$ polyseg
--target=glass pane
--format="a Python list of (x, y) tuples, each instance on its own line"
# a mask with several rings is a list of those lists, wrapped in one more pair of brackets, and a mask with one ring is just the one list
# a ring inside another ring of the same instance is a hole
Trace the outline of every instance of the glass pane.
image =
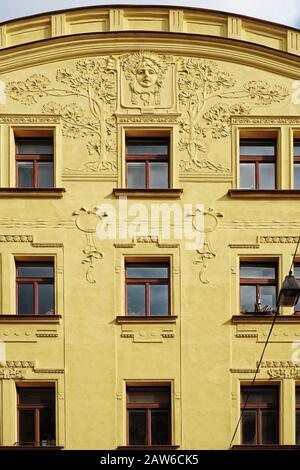
[(255, 189), (255, 164), (253, 163), (241, 163), (240, 166), (240, 188), (245, 189)]
[(260, 302), (262, 311), (274, 311), (276, 307), (276, 286), (260, 286), (259, 291), (260, 289)]
[(241, 391), (242, 399), (242, 403), (244, 403), (246, 399), (247, 395), (249, 395), (247, 404), (267, 404), (277, 406), (278, 398), (278, 389), (273, 387), (242, 387), (242, 393)]
[(141, 142), (135, 141), (127, 141), (127, 154), (132, 156), (137, 155), (151, 155), (168, 156), (168, 149), (169, 147), (168, 142), (158, 141)]
[(130, 188), (134, 188), (145, 189), (146, 187), (146, 168), (145, 163), (128, 162), (127, 165), (127, 187)]
[(34, 155), (32, 154), (41, 155), (53, 155), (53, 143), (52, 139), (19, 139), (16, 141), (17, 147), (17, 153), (20, 154), (25, 154)]
[(151, 440), (152, 445), (166, 445), (170, 444), (169, 429), (169, 411), (165, 410), (151, 410)]
[(55, 409), (54, 407), (50, 409), (44, 409), (40, 410), (40, 445), (43, 446), (51, 446), (55, 445)]
[(146, 410), (129, 410), (128, 414), (129, 418), (129, 445), (147, 445), (146, 438), (146, 425), (147, 421), (146, 414)]
[(299, 404), (300, 404), (300, 387), (296, 387), (296, 403)]
[(169, 187), (168, 174), (168, 168), (169, 166), (167, 162), (150, 162), (150, 180), (149, 185), (150, 189), (166, 189)]
[(241, 313), (254, 312), (256, 311), (256, 286), (248, 286), (244, 285), (240, 287), (240, 309)]
[(261, 265), (253, 264), (249, 265), (245, 264), (241, 264), (240, 267), (240, 277), (243, 278), (257, 278), (262, 279), (260, 278), (269, 279), (276, 279), (276, 267), (277, 266), (265, 264), (267, 265)]
[(162, 404), (169, 403), (170, 399), (170, 392), (168, 387), (128, 387), (127, 392), (127, 397), (128, 403), (145, 403), (147, 404), (158, 403)]
[(33, 179), (33, 162), (22, 162), (20, 161), (17, 163), (18, 167), (18, 179), (17, 186), (20, 188), (31, 188), (34, 186)]
[(296, 163), (298, 164), (294, 164), (294, 189), (300, 189), (300, 164)]
[(55, 403), (55, 391), (54, 387), (52, 388), (19, 388), (18, 390), (19, 404), (23, 404), (42, 405), (53, 407)]
[(49, 315), (54, 314), (54, 287), (53, 283), (49, 284), (39, 284), (38, 287), (38, 313), (42, 315), (45, 314), (45, 315)]
[(18, 293), (18, 315), (33, 315), (34, 313), (34, 288), (33, 284), (28, 283), (26, 284), (18, 283), (17, 291)]
[(54, 176), (53, 173), (53, 162), (38, 162), (38, 187), (41, 188), (49, 188), (53, 187)]
[(240, 145), (240, 155), (247, 156), (274, 156), (275, 154), (275, 143), (273, 142), (268, 142), (266, 141), (265, 143), (257, 141), (253, 141), (251, 145), (251, 141), (245, 141), (241, 140)]
[(19, 444), (26, 445), (32, 445), (35, 441), (35, 411), (33, 410), (19, 410)]
[(53, 263), (45, 263), (33, 262), (27, 263), (23, 262), (25, 263), (19, 263), (17, 264), (18, 270), (18, 277), (42, 278), (53, 278), (54, 276), (54, 267)]
[(256, 410), (246, 410), (243, 412), (242, 421), (242, 444), (245, 445), (254, 445), (257, 443), (256, 428), (257, 430), (256, 417)]
[(296, 444), (299, 445), (300, 445), (300, 410), (297, 410), (296, 413)]
[(269, 444), (277, 444), (278, 442), (277, 431), (277, 411), (273, 410), (263, 410), (262, 413), (262, 444), (268, 445)]
[(259, 180), (259, 189), (275, 189), (275, 164), (270, 164), (260, 163), (259, 166), (259, 173), (260, 171)]
[(166, 266), (135, 266), (129, 267), (131, 266), (127, 265), (127, 278), (138, 278), (145, 279), (149, 278), (168, 279), (169, 275), (169, 268)]
[(150, 316), (168, 315), (169, 311), (169, 285), (150, 285)]
[(132, 316), (146, 315), (145, 304), (145, 291), (146, 287), (143, 285), (137, 285), (129, 284), (131, 285), (127, 285), (127, 315)]
[(300, 143), (298, 142), (294, 142), (294, 156), (300, 156)]

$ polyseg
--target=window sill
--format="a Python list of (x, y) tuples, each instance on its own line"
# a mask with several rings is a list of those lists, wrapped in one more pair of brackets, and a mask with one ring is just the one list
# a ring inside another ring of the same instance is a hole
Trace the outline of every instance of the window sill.
[(300, 199), (300, 190), (292, 190), (288, 189), (284, 190), (280, 189), (270, 190), (259, 190), (237, 189), (232, 189), (228, 191), (228, 195), (232, 198), (241, 199), (294, 199)]
[[(252, 323), (272, 323), (274, 318), (274, 315), (250, 315), (243, 314), (239, 315), (236, 315), (232, 316), (231, 320), (233, 324)], [(299, 323), (300, 325), (300, 315), (278, 315), (276, 318), (276, 323)]]
[(231, 450), (247, 450), (245, 451), (254, 450), (252, 451), (263, 450), (300, 450), (300, 446), (298, 445), (285, 445), (275, 444), (273, 445), (235, 445), (231, 447)]
[(170, 451), (178, 449), (181, 446), (177, 445), (156, 445), (152, 446), (136, 445), (131, 445), (133, 446), (127, 445), (129, 446), (118, 446), (117, 449), (119, 451), (130, 450), (134, 451), (135, 450), (144, 450), (148, 451), (152, 450), (163, 451)]
[(61, 315), (26, 315), (6, 314), (0, 314), (0, 323), (47, 323), (56, 324), (60, 323)]
[(61, 198), (66, 190), (63, 188), (47, 188), (43, 189), (31, 188), (5, 188), (1, 187), (0, 190), (0, 198)]
[(63, 446), (29, 446), (15, 445), (13, 446), (0, 446), (0, 451), (4, 450), (11, 451), (22, 451), (26, 450), (33, 451), (53, 451), (62, 450), (63, 448)]
[(184, 189), (150, 189), (152, 190), (144, 189), (118, 188), (114, 188), (113, 193), (115, 197), (125, 196), (129, 198), (145, 198), (150, 199), (154, 198), (167, 199), (179, 199)]
[[(147, 316), (117, 316), (116, 319), (116, 323), (120, 324), (127, 323), (131, 324), (132, 323), (176, 323), (177, 317), (178, 316), (173, 316), (169, 315), (167, 316), (157, 316), (153, 317)], [(299, 319), (300, 321), (300, 316)]]

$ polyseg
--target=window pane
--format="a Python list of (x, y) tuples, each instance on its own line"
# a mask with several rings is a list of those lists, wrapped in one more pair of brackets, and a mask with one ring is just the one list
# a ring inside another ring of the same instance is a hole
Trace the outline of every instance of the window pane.
[(127, 165), (127, 172), (128, 170), (127, 179), (127, 184), (128, 188), (134, 188), (145, 189), (146, 187), (146, 170), (145, 163), (128, 162)]
[(273, 410), (263, 410), (262, 413), (262, 444), (268, 445), (269, 444), (277, 444), (278, 442), (277, 431), (277, 411)]
[(49, 284), (39, 284), (38, 289), (38, 313), (41, 314), (49, 315), (54, 313), (54, 287), (53, 283)]
[(20, 161), (17, 163), (18, 167), (18, 181), (17, 186), (20, 188), (31, 188), (34, 186), (33, 179), (33, 162), (22, 162)]
[(241, 313), (251, 312), (255, 312), (256, 310), (256, 286), (248, 286), (244, 285), (240, 287), (240, 305)]
[(295, 278), (300, 280), (300, 264), (295, 264), (294, 267), (294, 274)]
[(260, 278), (271, 279), (276, 279), (276, 267), (273, 265), (259, 265), (255, 264), (249, 265), (245, 264), (241, 264), (240, 267), (240, 277), (243, 278), (257, 278), (262, 279)]
[(165, 410), (151, 410), (151, 440), (152, 445), (166, 445), (170, 444), (169, 431), (169, 411)]
[(35, 411), (33, 410), (19, 410), (19, 443), (23, 445), (32, 445), (35, 441)]
[(127, 155), (133, 156), (136, 155), (151, 155), (168, 156), (168, 142), (160, 142), (162, 141), (154, 142), (156, 141), (143, 143), (136, 141), (137, 142), (131, 141), (127, 141)]
[(299, 404), (300, 404), (300, 387), (296, 387), (296, 403)]
[(169, 285), (150, 285), (150, 316), (164, 315), (168, 315), (169, 311)]
[(298, 163), (296, 164), (294, 164), (294, 189), (300, 189), (300, 164)]
[(40, 445), (42, 446), (46, 446), (55, 445), (55, 409), (54, 407), (50, 409), (44, 409), (40, 410)]
[(128, 414), (129, 418), (129, 445), (147, 445), (146, 438), (146, 410), (129, 410)]
[(53, 278), (54, 276), (54, 268), (53, 263), (40, 263), (36, 262), (36, 263), (32, 262), (28, 263), (24, 262), (25, 263), (19, 263), (17, 264), (18, 270), (18, 277), (42, 278)]
[(275, 189), (275, 164), (270, 164), (260, 163), (259, 166), (259, 173), (260, 171), (259, 180), (259, 189)]
[(299, 445), (300, 445), (300, 410), (297, 410), (296, 413), (296, 444)]
[(168, 404), (170, 400), (170, 392), (168, 387), (128, 387), (127, 392), (127, 397), (128, 403), (142, 403), (151, 404), (153, 403)]
[(260, 301), (262, 310), (269, 311), (273, 311), (276, 307), (276, 286), (260, 286)]
[(34, 313), (34, 288), (33, 284), (28, 283), (26, 284), (18, 283), (18, 289), (17, 287), (18, 297), (18, 314), (21, 315), (33, 315)]
[(241, 140), (240, 145), (240, 155), (247, 156), (274, 156), (275, 154), (275, 143), (273, 142), (267, 142), (263, 143), (258, 141), (251, 144), (251, 141), (245, 141)]
[(167, 162), (150, 162), (150, 178), (149, 187), (152, 189), (166, 189), (169, 187), (168, 174), (168, 168), (169, 166)]
[(127, 315), (132, 316), (146, 315), (145, 304), (145, 291), (146, 287), (143, 285), (137, 285), (129, 284), (131, 285), (127, 285)]
[(55, 403), (55, 391), (54, 387), (50, 388), (19, 388), (18, 390), (19, 404), (24, 405), (30, 404), (35, 405), (43, 405), (53, 407)]
[(278, 400), (278, 389), (273, 387), (242, 387), (242, 403), (244, 403), (248, 394), (248, 400), (247, 404), (265, 404), (277, 406)]
[(127, 265), (127, 278), (138, 278), (145, 279), (149, 278), (168, 279), (169, 275), (169, 268), (166, 266), (140, 266), (142, 267), (137, 266), (129, 267), (131, 266)]
[(256, 185), (255, 184), (255, 164), (253, 163), (241, 163), (240, 166), (240, 187), (243, 189), (255, 189)]
[(254, 445), (257, 443), (256, 428), (257, 430), (256, 415), (256, 411), (254, 410), (246, 410), (243, 412), (242, 421), (242, 444), (245, 445)]
[(38, 187), (41, 188), (49, 188), (53, 187), (54, 176), (53, 173), (53, 162), (38, 162)]
[(53, 144), (52, 139), (17, 139), (16, 144), (17, 142), (17, 153), (20, 154), (27, 154), (31, 155), (35, 154), (40, 155), (53, 155)]
[(300, 156), (300, 143), (298, 142), (294, 142), (294, 156)]

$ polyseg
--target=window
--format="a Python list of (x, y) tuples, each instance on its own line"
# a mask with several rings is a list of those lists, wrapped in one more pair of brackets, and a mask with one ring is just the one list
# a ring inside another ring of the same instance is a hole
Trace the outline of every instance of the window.
[(18, 387), (17, 390), (18, 427), (18, 445), (25, 446), (55, 446), (56, 433), (55, 430), (55, 390), (54, 386), (37, 387), (31, 386), (33, 387)]
[(131, 139), (131, 137), (126, 139), (126, 182), (127, 188), (146, 189), (169, 189), (169, 139), (156, 137), (144, 139), (136, 137)]
[(126, 262), (126, 314), (129, 316), (164, 316), (169, 314), (169, 264), (163, 263), (136, 263)]
[(18, 188), (53, 188), (54, 184), (53, 163), (53, 138), (48, 138), (16, 137), (16, 184)]
[(265, 445), (278, 444), (279, 439), (278, 434), (278, 419), (279, 415), (278, 410), (278, 388), (273, 386), (254, 386), (256, 387), (243, 386), (241, 390), (241, 409), (243, 410), (245, 402), (247, 401), (246, 407), (242, 416), (242, 445)]
[[(296, 279), (299, 283), (300, 285), (300, 262), (296, 262), (294, 265), (294, 275)], [(300, 315), (300, 297), (297, 303), (294, 308), (294, 313), (298, 315)]]
[(273, 262), (240, 262), (240, 309), (241, 313), (274, 313), (276, 309), (277, 289), (277, 265)]
[(17, 298), (17, 309), (18, 315), (47, 315), (54, 314), (54, 263), (47, 261), (17, 261), (16, 266), (17, 276), (16, 280)]
[(300, 388), (298, 385), (296, 388), (296, 444), (299, 445), (300, 445)]
[(170, 407), (170, 386), (150, 386), (142, 387), (134, 386), (127, 386), (127, 422), (128, 428), (127, 433), (128, 445), (135, 446), (142, 445), (140, 446), (171, 445), (171, 428), (170, 424), (171, 420)]
[(276, 185), (276, 139), (240, 139), (240, 189), (269, 190), (275, 189)]
[(294, 141), (294, 189), (300, 189), (300, 140), (296, 139)]

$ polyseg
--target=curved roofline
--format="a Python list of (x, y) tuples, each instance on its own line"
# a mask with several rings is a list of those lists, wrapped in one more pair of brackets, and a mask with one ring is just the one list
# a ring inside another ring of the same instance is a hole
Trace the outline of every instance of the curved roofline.
[[(283, 24), (254, 17), (221, 10), (217, 10), (204, 8), (200, 8), (187, 6), (159, 5), (146, 5), (140, 4), (139, 7), (160, 9), (189, 10), (198, 12), (211, 13), (216, 15), (224, 15), (253, 21), (267, 25), (288, 29), (299, 32), (300, 28), (295, 27)], [(32, 15), (29, 15), (8, 20), (0, 22), (0, 26), (16, 22), (33, 18), (42, 17), (47, 15), (51, 15), (60, 14), (72, 11), (89, 10), (99, 8), (114, 8), (118, 7), (123, 8), (137, 8), (137, 5), (131, 4), (118, 4), (120, 3), (112, 4), (108, 4), (102, 5), (93, 5), (64, 9), (54, 10), (50, 10)]]

